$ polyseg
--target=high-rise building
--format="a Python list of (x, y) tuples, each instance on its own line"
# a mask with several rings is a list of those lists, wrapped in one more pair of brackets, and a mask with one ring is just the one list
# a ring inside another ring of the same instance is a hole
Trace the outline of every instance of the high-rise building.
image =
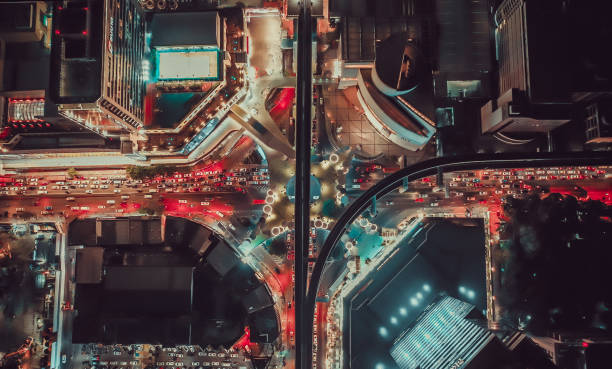
[(142, 74), (142, 67), (145, 56), (145, 21), (141, 7), (135, 0), (83, 0), (57, 4), (54, 10), (53, 42), (51, 64), (51, 97), (58, 106), (60, 114), (106, 136), (116, 136), (136, 131), (143, 125), (146, 82)]
[(48, 4), (43, 1), (25, 1), (12, 3), (9, 2), (0, 4), (0, 40), (7, 42), (31, 42), (42, 41), (47, 49), (50, 45), (50, 35), (51, 17), (48, 11)]
[(498, 97), (491, 100), (481, 108), (482, 133), (511, 132), (548, 132), (570, 121), (577, 103), (589, 103), (599, 98), (612, 95), (612, 73), (609, 67), (609, 61), (612, 54), (609, 49), (601, 46), (611, 42), (609, 21), (604, 14), (609, 14), (611, 3), (601, 0), (595, 0), (587, 2), (575, 0), (556, 1), (534, 0), (503, 0), (494, 13), (495, 29), (496, 58), (498, 63), (499, 83)]
[(585, 130), (587, 144), (607, 144), (612, 143), (612, 99), (603, 99), (586, 106), (586, 117), (585, 121), (586, 127), (586, 132)]
[(548, 132), (570, 121), (571, 107), (569, 89), (570, 80), (567, 75), (567, 62), (562, 56), (567, 45), (563, 45), (568, 28), (563, 24), (567, 14), (561, 2), (552, 3), (541, 1), (505, 0), (499, 6), (494, 15), (495, 24), (496, 58), (498, 62), (499, 80), (499, 98), (490, 100), (481, 110), (482, 133), (509, 132)]
[(600, 331), (595, 331), (591, 332), (556, 333), (546, 336), (534, 336), (530, 337), (532, 341), (543, 350), (554, 364), (561, 368), (574, 369), (601, 369), (609, 367), (609, 353), (612, 346), (612, 340)]

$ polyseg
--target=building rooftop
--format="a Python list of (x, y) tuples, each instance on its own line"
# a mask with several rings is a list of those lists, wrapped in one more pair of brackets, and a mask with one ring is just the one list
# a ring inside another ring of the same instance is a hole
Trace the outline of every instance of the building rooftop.
[(346, 361), (354, 368), (373, 368), (379, 360), (389, 369), (396, 366), (390, 355), (380, 352), (387, 352), (394, 339), (407, 329), (413, 326), (425, 309), (441, 294), (447, 294), (468, 302), (480, 311), (486, 308), (484, 244), (484, 232), (481, 224), (475, 227), (456, 224), (441, 219), (431, 219), (414, 229), (413, 235), (408, 235), (398, 247), (399, 251), (369, 278), (353, 288), (344, 301), (344, 306), (343, 341)]
[(191, 12), (179, 13), (175, 12), (173, 13), (155, 13), (152, 18), (150, 27), (151, 31), (151, 40), (150, 44), (151, 48), (170, 47), (212, 46), (219, 45), (218, 26), (218, 12)]
[(103, 255), (104, 249), (101, 247), (88, 247), (76, 250), (76, 282), (81, 284), (100, 283), (102, 279), (102, 275), (103, 271), (102, 267), (103, 261)]
[(254, 318), (272, 341), (278, 335), (278, 322), (270, 319), (268, 312), (259, 317), (261, 311), (274, 308), (272, 298), (249, 266), (241, 262), (234, 250), (225, 242), (215, 237), (212, 231), (196, 223), (182, 218), (168, 217), (165, 223), (165, 242), (161, 242), (161, 218), (133, 218), (77, 220), (71, 223), (68, 232), (71, 245), (85, 245), (77, 253), (76, 268), (75, 307), (79, 312), (73, 324), (73, 343), (101, 342), (107, 344), (157, 343), (167, 345), (193, 344), (204, 346), (208, 344), (230, 346), (244, 333), (245, 324), (253, 314), (259, 314)]
[(510, 356), (503, 345), (493, 334), (470, 319), (470, 314), (474, 309), (473, 305), (448, 296), (443, 296), (424, 312), (413, 327), (403, 333), (401, 337), (397, 339), (390, 351), (400, 369), (428, 369), (457, 367), (475, 369), (484, 369), (507, 363)]

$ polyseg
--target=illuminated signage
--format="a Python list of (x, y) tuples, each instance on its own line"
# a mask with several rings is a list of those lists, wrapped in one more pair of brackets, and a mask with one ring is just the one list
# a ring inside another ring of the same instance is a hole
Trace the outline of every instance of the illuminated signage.
[(109, 33), (108, 37), (107, 46), (108, 52), (112, 54), (113, 52), (113, 45), (112, 47), (114, 32), (114, 17), (110, 17), (109, 26)]

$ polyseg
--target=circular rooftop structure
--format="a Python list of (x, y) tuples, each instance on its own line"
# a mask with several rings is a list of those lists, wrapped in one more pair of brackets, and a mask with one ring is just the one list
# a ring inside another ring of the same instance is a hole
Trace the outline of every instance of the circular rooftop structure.
[(391, 96), (396, 96), (405, 94), (415, 89), (419, 84), (426, 72), (426, 63), (422, 54), (406, 33), (398, 33), (392, 35), (383, 41), (377, 46), (375, 63), (372, 73), (372, 79), (377, 88), (386, 95)]

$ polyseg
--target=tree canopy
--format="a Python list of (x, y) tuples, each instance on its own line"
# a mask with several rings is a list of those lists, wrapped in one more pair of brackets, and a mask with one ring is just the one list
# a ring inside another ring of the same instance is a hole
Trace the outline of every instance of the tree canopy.
[(157, 176), (168, 176), (178, 172), (179, 173), (185, 173), (190, 169), (186, 167), (181, 167), (170, 165), (153, 165), (151, 166), (130, 166), (126, 168), (126, 173), (131, 179), (139, 180), (156, 177)]
[(74, 178), (74, 177), (78, 176), (78, 173), (76, 169), (72, 167), (67, 170), (67, 174), (70, 178)]
[(504, 255), (501, 267), (501, 291), (497, 295), (506, 313), (506, 318), (515, 323), (521, 322), (531, 331), (595, 328), (610, 330), (612, 326), (612, 317), (609, 310), (612, 306), (612, 291), (607, 284), (612, 278), (612, 208), (599, 201), (582, 202), (573, 197), (553, 193), (544, 198), (534, 194), (524, 199), (509, 198), (504, 206), (504, 213), (510, 219), (504, 230), (508, 241), (502, 245)]
[(281, 237), (277, 237), (273, 240), (272, 240), (268, 246), (268, 251), (271, 255), (280, 256), (284, 256), (287, 252), (287, 246), (285, 241)]

